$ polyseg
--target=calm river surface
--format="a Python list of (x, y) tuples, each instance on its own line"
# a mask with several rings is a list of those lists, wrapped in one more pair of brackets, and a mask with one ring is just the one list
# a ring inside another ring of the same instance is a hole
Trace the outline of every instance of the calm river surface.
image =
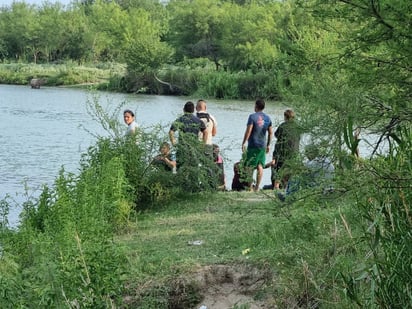
[[(86, 109), (86, 101), (96, 94), (85, 90), (64, 88), (43, 88), (36, 90), (26, 86), (0, 85), (0, 199), (10, 196), (13, 201), (9, 219), (12, 225), (17, 223), (21, 203), (27, 200), (27, 196), (38, 196), (43, 183), (52, 185), (62, 166), (69, 172), (77, 173), (80, 157), (96, 139), (91, 133), (102, 136), (107, 135), (98, 123), (92, 120)], [(216, 117), (218, 124), (218, 133), (214, 140), (220, 147), (225, 160), (226, 187), (230, 188), (233, 175), (233, 163), (241, 158), (241, 145), (248, 115), (254, 111), (254, 101), (208, 100), (208, 111)], [(170, 124), (182, 111), (184, 103), (188, 100), (197, 101), (197, 98), (104, 93), (98, 93), (100, 104), (105, 107), (109, 105), (114, 106), (126, 102), (125, 107), (134, 110), (138, 124), (142, 127), (148, 129), (155, 124), (164, 124), (166, 134)], [(284, 106), (268, 102), (265, 111), (269, 114), (275, 128), (282, 122)], [(270, 170), (265, 170), (262, 185), (270, 183)], [(271, 159), (271, 153), (268, 153), (267, 160)], [(121, 114), (118, 120), (123, 123)]]

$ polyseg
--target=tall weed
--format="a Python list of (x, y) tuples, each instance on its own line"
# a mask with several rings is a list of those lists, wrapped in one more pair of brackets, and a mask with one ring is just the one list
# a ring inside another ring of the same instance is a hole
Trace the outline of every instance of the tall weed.
[(375, 160), (364, 166), (363, 173), (367, 173), (369, 183), (364, 183), (359, 198), (359, 209), (366, 222), (367, 226), (364, 232), (364, 239), (370, 250), (365, 262), (358, 272), (344, 277), (348, 294), (357, 303), (372, 306), (399, 308), (409, 307), (412, 302), (412, 246), (412, 220), (410, 204), (412, 197), (411, 183), (412, 167), (412, 141), (411, 128), (407, 127), (397, 132), (397, 144), (391, 150), (387, 157)]
[(116, 158), (102, 164), (98, 171), (88, 167), (80, 172), (80, 176), (66, 175), (62, 170), (53, 188), (45, 187), (39, 198), (25, 203), (21, 224), (18, 231), (4, 240), (4, 251), (14, 257), (11, 262), (18, 264), (19, 271), (15, 278), (21, 288), (17, 292), (24, 305), (32, 304), (39, 308), (61, 307), (69, 305), (76, 308), (78, 303), (83, 307), (105, 307), (108, 302), (119, 302), (116, 297), (121, 294), (121, 277), (126, 268), (127, 262), (122, 250), (113, 240), (114, 233), (127, 223), (131, 207), (119, 208), (128, 202), (126, 194), (126, 182), (122, 166)]

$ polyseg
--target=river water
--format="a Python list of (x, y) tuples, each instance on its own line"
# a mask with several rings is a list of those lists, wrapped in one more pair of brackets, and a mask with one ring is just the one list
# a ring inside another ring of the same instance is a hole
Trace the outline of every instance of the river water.
[[(97, 139), (92, 135), (106, 136), (107, 134), (98, 122), (92, 120), (86, 109), (86, 102), (97, 94), (80, 89), (44, 87), (36, 90), (26, 86), (0, 85), (0, 199), (4, 199), (7, 194), (12, 201), (9, 219), (11, 225), (16, 224), (21, 204), (30, 196), (38, 196), (43, 184), (52, 185), (61, 167), (70, 172), (76, 173), (81, 155)], [(233, 164), (241, 158), (241, 145), (248, 115), (254, 111), (254, 101), (209, 100), (208, 110), (218, 121), (218, 133), (214, 140), (220, 147), (225, 160), (226, 186), (230, 189), (233, 173)], [(165, 129), (166, 135), (170, 123), (182, 113), (184, 103), (188, 100), (197, 101), (197, 98), (108, 93), (97, 93), (101, 105), (108, 109), (123, 103), (125, 108), (129, 108), (135, 111), (137, 121), (140, 126), (149, 130), (151, 126), (161, 124)], [(284, 106), (268, 101), (265, 111), (272, 119), (274, 129), (282, 122)], [(262, 185), (270, 183), (270, 170), (265, 170)], [(118, 121), (123, 123), (121, 113)], [(269, 152), (267, 160), (272, 156)]]

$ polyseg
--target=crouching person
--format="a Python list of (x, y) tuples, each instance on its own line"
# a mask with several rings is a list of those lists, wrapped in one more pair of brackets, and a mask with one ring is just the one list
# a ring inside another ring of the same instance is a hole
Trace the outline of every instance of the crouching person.
[(246, 175), (246, 171), (245, 173), (244, 168), (243, 161), (239, 161), (234, 164), (233, 169), (234, 175), (232, 180), (231, 189), (234, 191), (240, 191), (249, 190), (251, 183), (245, 180), (247, 176)]
[(175, 155), (171, 152), (171, 148), (169, 143), (165, 142), (163, 143), (162, 143), (159, 150), (160, 154), (156, 156), (153, 160), (153, 164), (161, 168), (166, 171), (170, 171), (174, 173), (176, 173), (176, 162)]
[(334, 189), (333, 182), (335, 169), (333, 164), (331, 160), (326, 156), (320, 154), (319, 148), (315, 145), (309, 145), (305, 147), (305, 155), (307, 159), (304, 164), (306, 169), (305, 178), (305, 187), (322, 187), (323, 193), (331, 193)]
[(225, 191), (226, 190), (226, 186), (224, 169), (224, 165), (223, 158), (220, 154), (220, 149), (218, 145), (214, 144), (213, 145), (213, 157), (217, 170), (217, 189), (221, 191)]

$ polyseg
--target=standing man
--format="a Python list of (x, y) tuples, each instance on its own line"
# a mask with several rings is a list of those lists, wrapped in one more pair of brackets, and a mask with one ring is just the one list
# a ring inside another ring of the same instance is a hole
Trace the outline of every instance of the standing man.
[[(215, 118), (210, 114), (207, 111), (206, 101), (202, 99), (201, 99), (197, 101), (196, 107), (196, 111), (197, 111), (196, 115), (201, 121), (205, 123), (207, 135), (207, 139), (205, 140), (205, 144), (208, 145), (213, 145), (212, 141), (212, 137), (216, 136), (217, 130), (217, 122)], [(199, 139), (203, 141), (203, 133), (202, 133), (200, 134), (199, 135)]]
[[(250, 181), (250, 190), (258, 191), (263, 175), (263, 168), (265, 164), (266, 155), (269, 151), (272, 134), (272, 122), (269, 116), (263, 113), (265, 106), (265, 102), (262, 98), (255, 101), (255, 114), (250, 114), (247, 122), (247, 126), (242, 143), (242, 152), (246, 152), (245, 166), (249, 179), (253, 179), (253, 172), (255, 168), (257, 169), (256, 184), (253, 189), (253, 181)], [(267, 141), (266, 138), (266, 133), (268, 133)], [(247, 150), (245, 145), (247, 141)]]
[[(200, 119), (193, 115), (195, 107), (193, 102), (189, 101), (185, 103), (183, 110), (184, 114), (175, 120), (172, 124), (169, 131), (169, 137), (173, 146), (177, 146), (176, 158), (178, 167), (185, 163), (194, 163), (198, 161), (200, 147), (198, 137), (200, 133), (203, 133), (203, 142), (206, 142), (208, 136), (205, 124)], [(176, 141), (175, 136), (175, 132), (179, 133), (178, 144)]]

